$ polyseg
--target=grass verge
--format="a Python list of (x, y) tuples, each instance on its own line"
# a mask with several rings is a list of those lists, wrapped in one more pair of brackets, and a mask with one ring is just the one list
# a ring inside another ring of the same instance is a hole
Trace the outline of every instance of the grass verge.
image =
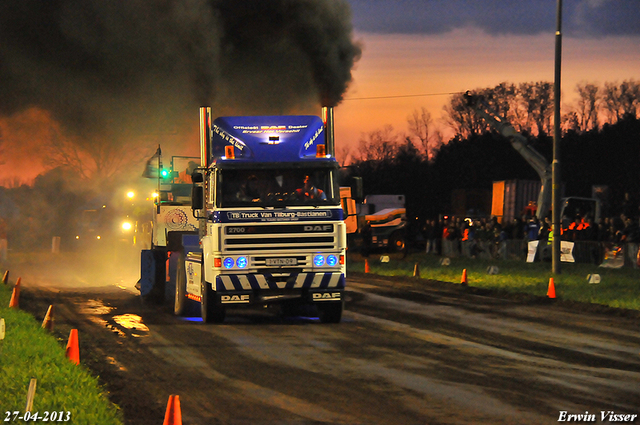
[[(460, 283), (463, 270), (467, 269), (467, 277), (469, 286), (489, 289), (510, 294), (529, 294), (537, 296), (546, 296), (550, 278), (553, 277), (557, 298), (569, 301), (598, 304), (610, 307), (634, 310), (640, 310), (640, 270), (629, 268), (614, 269), (602, 268), (592, 264), (561, 263), (561, 274), (553, 275), (551, 271), (551, 263), (513, 261), (509, 260), (486, 260), (463, 258), (451, 258), (448, 266), (441, 265), (441, 257), (416, 252), (403, 258), (399, 255), (389, 255), (389, 262), (380, 262), (381, 255), (371, 255), (368, 259), (370, 273), (388, 276), (413, 276), (415, 265), (418, 264), (421, 279), (428, 279), (446, 282)], [(358, 254), (350, 254), (347, 262), (349, 272), (364, 272), (364, 258)], [(590, 284), (587, 278), (588, 274), (600, 274), (601, 281), (597, 284)], [(488, 268), (493, 265), (498, 267), (498, 274), (488, 274)]]
[[(60, 341), (43, 329), (29, 313), (8, 307), (10, 301), (13, 285), (0, 285), (0, 318), (4, 318), (6, 331), (4, 340), (0, 340), (0, 419), (13, 423), (23, 423), (15, 419), (11, 412), (17, 411), (23, 416), (25, 409), (29, 384), (32, 378), (37, 378), (37, 383), (32, 413), (38, 412), (41, 419), (47, 411), (51, 422), (52, 412), (69, 412), (69, 423), (93, 425), (98, 424), (111, 425), (122, 424), (121, 415), (117, 407), (108, 400), (103, 389), (96, 378), (82, 365), (76, 366), (65, 357), (64, 345), (67, 341)], [(41, 420), (24, 423), (40, 422)]]

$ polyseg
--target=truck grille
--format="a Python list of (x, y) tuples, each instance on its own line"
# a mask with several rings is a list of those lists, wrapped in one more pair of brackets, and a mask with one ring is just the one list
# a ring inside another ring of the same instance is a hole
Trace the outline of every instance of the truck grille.
[(285, 224), (281, 225), (275, 224), (267, 224), (263, 225), (239, 226), (228, 226), (224, 229), (222, 250), (228, 252), (248, 252), (269, 249), (282, 251), (334, 249), (337, 244), (337, 235), (333, 224), (314, 225), (304, 224)]

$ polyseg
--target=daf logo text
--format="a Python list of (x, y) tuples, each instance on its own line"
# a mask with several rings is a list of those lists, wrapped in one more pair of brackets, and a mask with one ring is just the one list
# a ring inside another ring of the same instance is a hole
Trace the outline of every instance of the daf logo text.
[(304, 227), (304, 231), (307, 232), (328, 232), (332, 230), (332, 225), (305, 225)]
[(328, 293), (313, 293), (312, 296), (314, 301), (329, 301), (340, 300), (341, 298), (341, 293), (339, 292), (330, 292), (332, 293), (326, 292)]

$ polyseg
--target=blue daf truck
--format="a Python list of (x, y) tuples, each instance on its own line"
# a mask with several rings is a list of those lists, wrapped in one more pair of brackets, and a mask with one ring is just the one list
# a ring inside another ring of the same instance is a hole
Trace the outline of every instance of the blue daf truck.
[(345, 212), (341, 206), (338, 176), (339, 165), (334, 156), (333, 115), (330, 108), (323, 108), (323, 116), (234, 116), (212, 119), (210, 107), (200, 109), (200, 164), (191, 174), (192, 181), (190, 205), (157, 205), (158, 221), (166, 216), (166, 207), (183, 218), (169, 223), (154, 223), (154, 242), (151, 249), (142, 251), (140, 290), (143, 297), (172, 300), (174, 314), (188, 314), (198, 308), (204, 322), (223, 322), (228, 308), (279, 305), (284, 313), (314, 309), (323, 323), (335, 323), (341, 320), (344, 304), (347, 243), (345, 217), (356, 212)]

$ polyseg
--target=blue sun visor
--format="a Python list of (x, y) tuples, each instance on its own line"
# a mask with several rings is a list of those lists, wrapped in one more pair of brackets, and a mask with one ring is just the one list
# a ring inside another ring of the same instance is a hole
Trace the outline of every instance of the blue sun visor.
[(305, 115), (301, 116), (252, 116), (218, 117), (212, 124), (212, 136), (211, 163), (219, 161), (262, 162), (295, 162), (306, 159), (313, 160), (327, 160), (328, 156), (324, 155), (325, 141), (325, 130), (322, 120), (316, 116)]

